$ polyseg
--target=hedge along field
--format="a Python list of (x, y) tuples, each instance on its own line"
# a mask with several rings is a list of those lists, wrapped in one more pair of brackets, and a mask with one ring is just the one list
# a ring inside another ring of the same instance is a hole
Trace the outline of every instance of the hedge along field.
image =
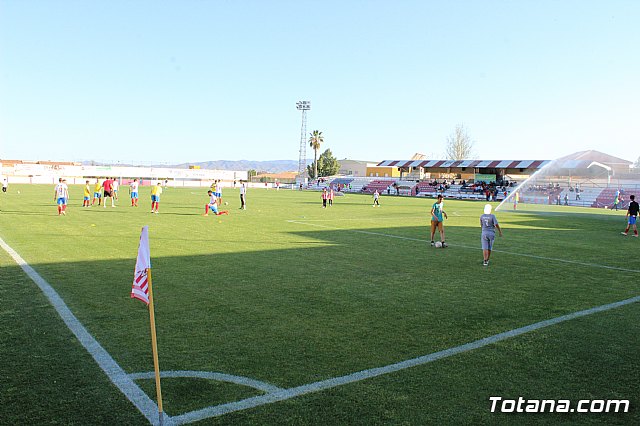
[[(370, 196), (350, 194), (336, 197), (335, 206), (322, 210), (319, 192), (249, 190), (247, 211), (239, 210), (238, 190), (224, 190), (229, 216), (203, 216), (207, 190), (168, 188), (162, 196), (159, 215), (150, 214), (149, 188), (141, 188), (140, 208), (130, 207), (125, 187), (115, 208), (82, 208), (81, 187), (72, 187), (68, 216), (58, 217), (51, 186), (12, 185), (0, 198), (0, 237), (29, 263), (52, 286), (83, 325), (127, 374), (153, 371), (146, 305), (129, 297), (141, 226), (149, 225), (161, 370), (215, 372), (250, 378), (284, 390), (422, 356), (552, 318), (638, 296), (637, 263), (633, 258), (640, 241), (619, 234), (624, 228), (624, 213), (562, 207), (496, 213), (506, 236), (498, 238), (490, 266), (483, 268), (478, 219), (484, 203), (445, 200), (447, 249), (429, 248), (427, 227), (432, 199), (381, 197), (381, 207), (372, 208)], [(430, 363), (202, 421), (203, 423), (244, 424), (501, 423), (638, 423), (638, 303), (550, 326)], [(120, 393), (67, 328), (34, 284), (3, 251), (0, 257), (3, 310), (0, 319), (8, 344), (1, 347), (0, 417), (14, 423), (147, 423), (145, 417)], [(164, 412), (174, 417), (203, 408), (263, 395), (264, 391), (234, 383), (191, 377), (163, 378)], [(630, 399), (632, 412), (613, 414), (528, 414), (490, 413), (490, 396), (518, 399)], [(135, 379), (137, 384), (155, 400), (153, 379)]]

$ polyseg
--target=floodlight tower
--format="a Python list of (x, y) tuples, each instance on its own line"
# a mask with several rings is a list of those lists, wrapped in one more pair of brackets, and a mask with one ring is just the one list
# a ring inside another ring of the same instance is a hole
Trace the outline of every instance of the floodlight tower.
[(310, 108), (310, 101), (298, 101), (296, 104), (296, 108), (302, 112), (302, 120), (300, 141), (299, 162), (299, 178), (304, 181), (307, 174), (306, 171), (306, 147), (307, 143), (306, 136), (306, 113)]

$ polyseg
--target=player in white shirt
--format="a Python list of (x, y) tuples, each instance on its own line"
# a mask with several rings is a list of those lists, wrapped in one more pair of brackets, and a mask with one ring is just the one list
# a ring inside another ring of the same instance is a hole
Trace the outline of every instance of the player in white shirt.
[(223, 214), (227, 215), (230, 213), (227, 211), (219, 211), (217, 207), (219, 203), (219, 199), (213, 191), (209, 190), (208, 193), (210, 199), (209, 203), (205, 205), (205, 211), (204, 216), (208, 216), (210, 209), (216, 215), (223, 215)]
[(66, 207), (69, 197), (68, 191), (68, 187), (65, 179), (59, 178), (59, 182), (56, 186), (54, 192), (54, 201), (56, 201), (58, 210), (58, 215), (66, 215)]
[(216, 183), (215, 187), (215, 191), (214, 193), (218, 199), (218, 205), (222, 205), (222, 187), (221, 180), (218, 180)]
[(112, 188), (114, 200), (118, 200), (118, 195), (119, 183), (117, 179), (118, 178), (113, 178)]
[(131, 199), (131, 206), (136, 207), (138, 207), (138, 194), (139, 184), (138, 179), (134, 179), (133, 182), (130, 183), (129, 187)]
[(246, 185), (243, 181), (240, 188), (240, 195), (241, 205), (240, 209), (246, 210)]

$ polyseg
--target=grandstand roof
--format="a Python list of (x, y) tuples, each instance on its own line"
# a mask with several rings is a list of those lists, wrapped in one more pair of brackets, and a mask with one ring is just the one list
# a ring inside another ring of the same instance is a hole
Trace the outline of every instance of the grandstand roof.
[(577, 162), (586, 163), (588, 165), (595, 161), (601, 163), (614, 167), (624, 166), (628, 167), (633, 163), (631, 162), (608, 154), (593, 150), (588, 150), (586, 151), (580, 151), (558, 159), (557, 161), (566, 163), (573, 162)]
[(410, 167), (414, 168), (418, 167), (427, 168), (483, 168), (506, 169), (513, 169), (517, 168), (528, 169), (539, 169), (549, 163), (549, 160), (384, 160), (377, 165), (380, 166), (389, 166), (406, 168)]
[[(409, 160), (385, 160), (379, 163), (378, 166), (389, 166), (401, 168), (415, 168), (419, 167), (426, 168), (480, 168), (503, 169), (522, 169), (537, 170), (552, 162), (551, 160), (442, 160), (413, 159)], [(553, 161), (558, 168), (565, 169), (586, 169), (593, 161), (608, 165), (614, 168), (628, 168), (632, 162), (597, 151), (593, 150), (580, 151)]]

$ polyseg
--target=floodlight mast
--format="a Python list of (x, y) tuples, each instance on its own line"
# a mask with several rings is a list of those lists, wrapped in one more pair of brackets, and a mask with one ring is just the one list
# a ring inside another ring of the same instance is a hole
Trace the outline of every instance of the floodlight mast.
[(306, 111), (311, 110), (310, 101), (298, 101), (296, 104), (296, 108), (302, 112), (301, 136), (300, 137), (299, 165), (298, 176), (301, 181), (305, 181), (307, 175), (306, 166), (306, 146), (307, 142), (306, 137), (306, 124), (307, 120), (306, 115)]

